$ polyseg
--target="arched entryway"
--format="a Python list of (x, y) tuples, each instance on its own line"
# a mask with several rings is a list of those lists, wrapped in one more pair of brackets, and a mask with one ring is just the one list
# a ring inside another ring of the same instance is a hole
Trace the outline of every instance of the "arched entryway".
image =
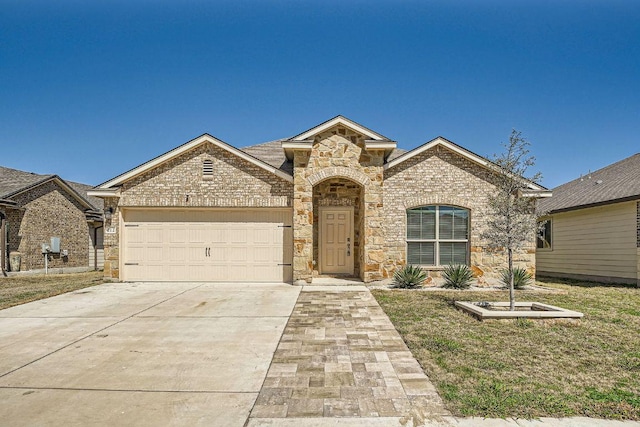
[(314, 276), (329, 276), (362, 277), (363, 253), (362, 239), (364, 235), (364, 194), (363, 187), (357, 182), (341, 177), (332, 177), (316, 183), (313, 187), (313, 254)]

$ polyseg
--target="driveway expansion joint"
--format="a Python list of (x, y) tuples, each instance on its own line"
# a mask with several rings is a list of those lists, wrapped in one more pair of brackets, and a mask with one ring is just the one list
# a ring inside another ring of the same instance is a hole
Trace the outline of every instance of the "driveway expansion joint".
[(179, 296), (187, 292), (202, 286), (202, 283), (192, 288), (186, 289), (170, 297), (149, 306), (135, 313), (125, 317), (115, 322), (97, 330), (80, 338), (36, 358), (18, 367), (4, 373), (0, 374), (0, 379), (41, 360), (62, 350), (72, 346), (88, 338), (93, 336), (138, 315), (139, 314)]

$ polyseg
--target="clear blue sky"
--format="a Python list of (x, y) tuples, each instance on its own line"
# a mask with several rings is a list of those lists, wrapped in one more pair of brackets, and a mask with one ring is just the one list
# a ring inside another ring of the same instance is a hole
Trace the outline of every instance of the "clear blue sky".
[(401, 148), (410, 149), (441, 135), (485, 157), (498, 152), (513, 127), (529, 138), (545, 186), (553, 187), (640, 151), (640, 1), (601, 0), (506, 1), (332, 1), (80, 1), (15, 1), (0, 1), (0, 165), (40, 173), (56, 173), (67, 179), (96, 185), (206, 132), (238, 147), (293, 136), (340, 113), (399, 142)]

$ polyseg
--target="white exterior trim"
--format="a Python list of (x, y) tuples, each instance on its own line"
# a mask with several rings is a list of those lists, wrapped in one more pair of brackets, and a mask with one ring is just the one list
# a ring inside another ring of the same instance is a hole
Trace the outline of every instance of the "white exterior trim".
[(101, 197), (118, 197), (118, 199), (121, 195), (120, 192), (120, 188), (115, 188), (103, 189), (98, 189), (89, 190), (86, 194), (90, 196)]
[(304, 141), (317, 134), (337, 125), (342, 125), (364, 135), (373, 140), (378, 140), (387, 141), (387, 138), (364, 127), (342, 116), (338, 116), (300, 134), (291, 138), (290, 141)]
[[(433, 140), (421, 146), (398, 157), (384, 165), (384, 170), (387, 170), (411, 158), (437, 146), (442, 146), (460, 155), (469, 160), (486, 168), (491, 168), (492, 163), (485, 159), (448, 141), (442, 137), (438, 137)], [(523, 178), (524, 181), (527, 182), (527, 187), (530, 189), (544, 192), (548, 190), (532, 182), (530, 182)], [(549, 196), (543, 196), (535, 196), (538, 197), (551, 197)]]
[(306, 141), (286, 142), (282, 142), (281, 144), (283, 149), (287, 150), (288, 149), (297, 149), (310, 150), (312, 149), (312, 145), (310, 144), (314, 141), (308, 140)]
[(294, 182), (292, 176), (254, 157), (249, 155), (234, 147), (208, 134), (203, 135), (184, 144), (129, 171), (117, 177), (98, 186), (97, 189), (107, 189), (121, 184), (126, 181), (159, 165), (166, 162), (175, 157), (190, 150), (203, 143), (210, 143), (227, 151), (237, 156), (290, 182)]
[(552, 191), (548, 190), (541, 190), (535, 191), (537, 190), (526, 191), (520, 190), (518, 193), (519, 197), (528, 198), (547, 198), (552, 197)]
[(365, 147), (367, 150), (372, 149), (379, 149), (392, 150), (396, 148), (398, 143), (394, 142), (382, 141), (376, 141), (368, 140), (366, 141), (365, 142)]

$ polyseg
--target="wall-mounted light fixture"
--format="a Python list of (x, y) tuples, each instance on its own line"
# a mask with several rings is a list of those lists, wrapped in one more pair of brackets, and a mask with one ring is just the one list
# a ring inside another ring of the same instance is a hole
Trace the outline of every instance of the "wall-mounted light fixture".
[(111, 219), (113, 215), (113, 211), (114, 211), (112, 207), (109, 207), (104, 211), (104, 215), (105, 219), (109, 220)]

